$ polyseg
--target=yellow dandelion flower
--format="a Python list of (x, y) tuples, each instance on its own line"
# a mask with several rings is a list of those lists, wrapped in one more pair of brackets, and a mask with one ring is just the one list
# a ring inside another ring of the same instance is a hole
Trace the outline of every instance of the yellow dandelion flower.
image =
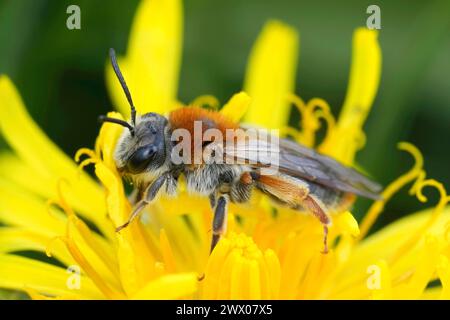
[[(24, 291), (33, 299), (168, 299), (187, 298), (210, 299), (372, 299), (450, 298), (450, 210), (446, 205), (450, 199), (443, 185), (426, 177), (421, 153), (412, 144), (400, 143), (399, 148), (411, 154), (415, 161), (414, 167), (388, 185), (383, 192), (383, 200), (375, 201), (360, 225), (348, 210), (337, 214), (330, 229), (331, 251), (322, 255), (322, 227), (314, 218), (288, 209), (275, 207), (262, 194), (255, 194), (247, 206), (230, 205), (228, 232), (209, 256), (211, 214), (208, 201), (187, 194), (181, 184), (178, 199), (161, 197), (149, 206), (140, 220), (117, 234), (113, 229), (127, 219), (131, 209), (122, 180), (114, 164), (113, 152), (123, 127), (108, 123), (103, 124), (93, 149), (80, 149), (75, 156), (76, 163), (60, 151), (29, 116), (18, 92), (7, 76), (0, 76), (0, 130), (13, 151), (0, 153), (0, 254), (0, 287)], [(271, 21), (264, 27), (251, 52), (245, 79), (245, 92), (237, 93), (220, 110), (230, 118), (265, 127), (274, 128), (349, 165), (354, 165), (355, 152), (364, 146), (363, 125), (377, 90), (380, 73), (381, 55), (376, 32), (360, 28), (355, 31), (353, 42), (353, 59), (347, 96), (339, 118), (334, 120), (327, 102), (318, 98), (305, 102), (293, 93), (299, 43), (297, 31), (281, 22)], [(180, 0), (143, 0), (134, 20), (126, 56), (119, 60), (140, 114), (151, 111), (165, 113), (181, 106), (176, 97), (182, 35), (182, 6)], [(436, 207), (412, 214), (369, 236), (368, 232), (390, 198), (407, 184), (411, 184), (410, 193), (423, 202), (428, 201), (422, 191), (427, 186), (436, 188), (441, 196)], [(122, 119), (128, 116), (129, 108), (111, 69), (107, 66), (106, 79), (114, 104), (121, 113), (111, 112), (107, 116)], [(286, 126), (291, 104), (301, 112), (300, 130)], [(40, 251), (54, 258), (54, 263), (15, 254), (24, 250)], [(202, 96), (191, 103), (217, 108), (219, 104), (213, 96)], [(327, 134), (320, 144), (315, 141), (321, 118), (328, 124)], [(93, 165), (98, 182), (83, 171), (86, 165)], [(429, 282), (440, 279), (440, 286), (429, 288)]]

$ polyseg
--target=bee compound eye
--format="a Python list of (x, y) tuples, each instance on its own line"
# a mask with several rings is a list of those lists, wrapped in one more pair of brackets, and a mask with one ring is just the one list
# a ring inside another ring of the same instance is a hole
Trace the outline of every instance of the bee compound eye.
[(150, 131), (153, 135), (154, 134), (158, 133), (158, 129), (154, 126), (153, 125), (150, 129)]
[(157, 151), (156, 146), (152, 145), (141, 147), (136, 150), (129, 159), (127, 163), (127, 169), (132, 173), (139, 173), (145, 170), (150, 163), (153, 159)]

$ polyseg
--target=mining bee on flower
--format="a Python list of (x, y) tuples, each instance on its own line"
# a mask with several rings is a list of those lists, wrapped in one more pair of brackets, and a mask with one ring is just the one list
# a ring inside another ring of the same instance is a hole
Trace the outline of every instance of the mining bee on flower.
[[(134, 207), (128, 221), (116, 228), (117, 232), (126, 227), (161, 192), (172, 195), (176, 195), (179, 176), (184, 176), (188, 190), (209, 197), (213, 211), (211, 252), (215, 247), (226, 228), (228, 202), (244, 203), (249, 201), (252, 191), (256, 189), (263, 192), (278, 203), (293, 209), (307, 211), (317, 218), (324, 227), (324, 252), (328, 252), (327, 241), (328, 228), (331, 223), (331, 213), (346, 210), (352, 203), (357, 195), (373, 199), (379, 199), (380, 186), (353, 169), (345, 166), (333, 159), (290, 140), (271, 136), (263, 141), (260, 135), (246, 136), (244, 140), (237, 135), (230, 137), (228, 133), (244, 129), (218, 112), (197, 107), (187, 107), (174, 110), (166, 117), (156, 113), (137, 114), (128, 88), (117, 63), (114, 50), (110, 48), (110, 55), (112, 66), (123, 89), (131, 108), (131, 122), (103, 116), (99, 119), (104, 122), (112, 122), (126, 127), (118, 141), (114, 155), (117, 168), (123, 177), (130, 179), (135, 187)], [(188, 148), (175, 153), (185, 161), (175, 161), (173, 156), (182, 140), (186, 143), (185, 139), (173, 139), (176, 130), (195, 136), (188, 143)], [(209, 157), (201, 157), (200, 161), (195, 161), (191, 151), (199, 150), (202, 152), (209, 148)], [(207, 130), (214, 130), (220, 134), (209, 139), (204, 139)], [(200, 130), (200, 140), (195, 138), (196, 130)], [(211, 155), (223, 161), (211, 161)], [(267, 152), (267, 147), (277, 152)], [(275, 163), (275, 172), (271, 163)]]

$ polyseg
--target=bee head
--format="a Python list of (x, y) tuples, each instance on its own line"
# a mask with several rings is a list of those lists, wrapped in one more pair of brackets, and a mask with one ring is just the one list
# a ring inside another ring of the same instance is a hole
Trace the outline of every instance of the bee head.
[(124, 174), (137, 174), (154, 171), (162, 167), (166, 159), (166, 127), (168, 122), (166, 118), (161, 115), (154, 113), (148, 113), (138, 117), (136, 115), (136, 110), (131, 97), (129, 90), (117, 63), (114, 50), (110, 48), (110, 55), (112, 66), (125, 94), (131, 108), (131, 123), (123, 120), (102, 116), (98, 119), (102, 122), (112, 122), (123, 126), (129, 129), (124, 131), (119, 139), (115, 152), (115, 159), (117, 168)]
[(147, 113), (137, 119), (133, 134), (129, 131), (124, 131), (119, 139), (115, 152), (115, 159), (118, 169), (124, 174), (139, 174), (145, 172), (150, 172), (155, 171), (162, 167), (166, 160), (166, 127), (168, 122), (166, 118), (156, 113)]

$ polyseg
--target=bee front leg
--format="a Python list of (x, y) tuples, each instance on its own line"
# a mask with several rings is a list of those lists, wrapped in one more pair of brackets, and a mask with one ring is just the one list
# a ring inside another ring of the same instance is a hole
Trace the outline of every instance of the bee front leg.
[(133, 206), (134, 206), (144, 197), (145, 193), (149, 186), (148, 184), (146, 185), (139, 185), (137, 188), (136, 186), (130, 195), (129, 194), (128, 200), (132, 205)]
[(222, 234), (224, 234), (226, 230), (227, 218), (228, 196), (226, 195), (221, 195), (217, 200), (215, 204), (215, 208), (213, 220), (212, 225), (212, 237), (210, 253), (212, 252), (219, 241)]
[(140, 212), (155, 198), (159, 191), (168, 179), (167, 175), (162, 175), (148, 186), (145, 192), (145, 198), (139, 201), (135, 206), (130, 216), (126, 222), (122, 225), (116, 228), (116, 233), (128, 226), (135, 218), (139, 216)]

